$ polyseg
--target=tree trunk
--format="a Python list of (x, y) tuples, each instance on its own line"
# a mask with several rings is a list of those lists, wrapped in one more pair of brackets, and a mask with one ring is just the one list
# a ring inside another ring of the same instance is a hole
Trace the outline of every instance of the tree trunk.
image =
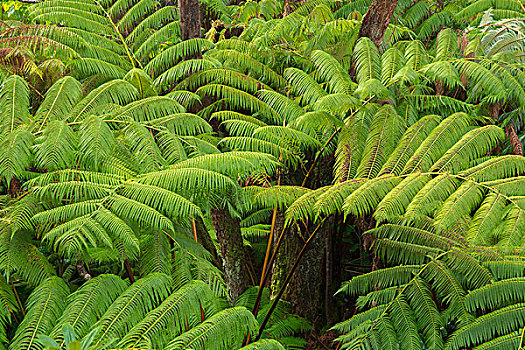
[(510, 125), (510, 124), (505, 127), (505, 131), (508, 138), (509, 136), (511, 146), (513, 151), (513, 154), (522, 156), (524, 155), (523, 150), (523, 146), (518, 136), (514, 127), (514, 126)]
[(181, 38), (183, 41), (188, 39), (199, 38), (201, 37), (201, 18), (199, 0), (178, 0), (179, 10), (179, 14), (181, 33)]
[(385, 32), (391, 20), (398, 3), (398, 0), (393, 1), (387, 0), (374, 0), (363, 18), (359, 34), (359, 37), (367, 37), (371, 39), (378, 48), (381, 46)]
[(250, 286), (249, 280), (248, 263), (243, 243), (240, 227), (240, 220), (233, 218), (227, 209), (220, 208), (211, 210), (211, 215), (219, 246), (219, 253), (222, 261), (225, 281), (230, 295), (231, 303), (234, 304), (239, 296)]
[(217, 254), (217, 250), (201, 217), (195, 218), (195, 225), (197, 240), (204, 248), (210, 252), (212, 259), (212, 263), (221, 269), (221, 265)]
[[(311, 242), (303, 256), (287, 288), (284, 299), (291, 303), (293, 312), (309, 320), (315, 325), (321, 325), (323, 322), (325, 302), (329, 303), (333, 298), (329, 301), (325, 299), (325, 294), (334, 286), (326, 286), (325, 275), (328, 271), (332, 275), (332, 267), (326, 265), (326, 254), (329, 249), (331, 253), (332, 247), (326, 247), (328, 235), (332, 235), (334, 230), (334, 221), (330, 217), (319, 230)], [(299, 233), (299, 229), (295, 225), (287, 228), (283, 238), (283, 242), (277, 254), (272, 277), (272, 289), (273, 297), (280, 290), (282, 283), (292, 266), (295, 259), (302, 248), (305, 242)], [(312, 225), (308, 234), (302, 234), (306, 237), (312, 233), (316, 225)]]

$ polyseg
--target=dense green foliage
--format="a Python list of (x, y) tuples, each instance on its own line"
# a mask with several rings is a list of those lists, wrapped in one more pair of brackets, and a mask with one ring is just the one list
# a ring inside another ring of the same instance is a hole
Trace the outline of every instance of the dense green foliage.
[(174, 0), (46, 0), (2, 3), (0, 33), (0, 349), (18, 350), (173, 349), (518, 349), (525, 344), (525, 164), (523, 154), (525, 90), (525, 3), (519, 0), (398, 1), (379, 43), (360, 34), (366, 18), (383, 0), (234, 1), (200, 0), (202, 36), (182, 41), (181, 26), (186, 25)]

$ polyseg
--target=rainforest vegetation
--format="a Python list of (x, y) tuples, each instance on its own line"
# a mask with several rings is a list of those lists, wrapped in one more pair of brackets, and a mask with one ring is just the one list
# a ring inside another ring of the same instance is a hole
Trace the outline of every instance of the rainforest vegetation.
[(201, 350), (365, 349), (370, 350), (517, 350), (525, 347), (525, 83), (525, 0), (1, 0), (0, 15), (0, 350), (194, 349)]

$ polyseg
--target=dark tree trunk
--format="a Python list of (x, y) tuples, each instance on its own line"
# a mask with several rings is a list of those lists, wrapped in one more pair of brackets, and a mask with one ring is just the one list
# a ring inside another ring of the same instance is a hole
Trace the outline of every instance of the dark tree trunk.
[(359, 34), (359, 37), (367, 37), (371, 39), (378, 48), (381, 46), (385, 32), (391, 20), (398, 3), (398, 0), (393, 1), (387, 0), (374, 0), (363, 18)]
[[(325, 315), (322, 310), (334, 300), (326, 296), (331, 293), (333, 285), (326, 285), (326, 280), (330, 278), (326, 274), (333, 275), (332, 266), (328, 266), (332, 251), (332, 247), (327, 245), (333, 242), (326, 237), (334, 235), (334, 218), (328, 218), (310, 243), (299, 264), (287, 288), (284, 299), (291, 303), (293, 312), (307, 319), (317, 326), (321, 325), (325, 320), (321, 320)], [(295, 259), (301, 250), (305, 242), (299, 233), (298, 226), (287, 227), (283, 237), (283, 242), (277, 254), (273, 269), (272, 282), (272, 292), (274, 296), (280, 290), (283, 281), (290, 270)], [(312, 225), (307, 234), (303, 233), (305, 237), (312, 233), (317, 225)]]
[(232, 217), (227, 209), (222, 208), (211, 210), (211, 215), (219, 246), (219, 252), (223, 267), (224, 277), (230, 296), (233, 305), (239, 296), (247, 289), (250, 284), (249, 281), (248, 262), (243, 243), (240, 227), (240, 220)]
[(195, 218), (195, 227), (197, 239), (199, 243), (203, 245), (204, 248), (210, 252), (212, 259), (212, 263), (221, 269), (221, 265), (217, 254), (217, 250), (201, 217)]
[(514, 126), (510, 125), (510, 124), (505, 127), (505, 131), (508, 138), (509, 137), (512, 149), (513, 150), (513, 154), (522, 156), (524, 155), (523, 150), (523, 146), (518, 136), (514, 127)]
[(199, 1), (197, 0), (178, 0), (181, 35), (182, 41), (186, 40), (201, 37), (201, 17)]
[(129, 261), (130, 260), (126, 258), (124, 261), (124, 264), (127, 275), (129, 280), (131, 284), (135, 283), (135, 280), (133, 272), (131, 265)]
[(21, 183), (20, 182), (16, 176), (13, 176), (10, 181), (9, 184), (8, 191), (9, 195), (13, 198), (17, 197), (21, 187)]

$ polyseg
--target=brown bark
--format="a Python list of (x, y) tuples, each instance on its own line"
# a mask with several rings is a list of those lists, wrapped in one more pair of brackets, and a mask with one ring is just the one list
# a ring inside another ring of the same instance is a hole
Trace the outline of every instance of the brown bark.
[(15, 177), (12, 177), (9, 183), (8, 194), (13, 198), (17, 197), (21, 187), (21, 184), (17, 177), (13, 176)]
[(124, 260), (124, 264), (128, 278), (131, 284), (135, 283), (135, 280), (131, 265), (128, 259), (127, 258)]
[(362, 21), (361, 28), (360, 27), (359, 37), (367, 37), (371, 39), (378, 48), (381, 46), (385, 32), (391, 20), (398, 3), (398, 0), (393, 1), (387, 0), (374, 0), (370, 6)]
[(212, 259), (212, 263), (216, 266), (220, 268), (221, 266), (217, 253), (216, 247), (210, 236), (208, 231), (201, 217), (195, 218), (195, 225), (197, 240), (206, 250), (210, 252)]
[(505, 130), (507, 137), (509, 137), (511, 145), (513, 152), (513, 154), (523, 156), (523, 146), (516, 132), (515, 128), (511, 125), (506, 125)]
[(92, 279), (92, 277), (88, 272), (84, 263), (82, 260), (77, 260), (76, 265), (77, 272), (81, 278), (87, 281)]
[[(333, 237), (335, 225), (333, 218), (329, 218), (323, 224), (305, 251), (288, 285), (284, 298), (291, 303), (293, 312), (307, 319), (316, 325), (322, 324), (325, 313), (322, 312), (325, 307), (333, 302), (333, 285), (325, 283), (333, 276), (331, 256), (332, 252), (332, 239), (327, 236)], [(291, 226), (286, 229), (283, 238), (284, 242), (278, 251), (272, 273), (272, 299), (279, 291), (296, 258), (306, 242), (301, 236), (298, 226)], [(313, 232), (301, 233), (306, 238)], [(317, 225), (308, 228), (312, 231)], [(276, 232), (275, 238), (281, 233)]]
[(211, 215), (219, 246), (219, 254), (222, 261), (225, 281), (230, 295), (231, 303), (234, 304), (239, 296), (249, 287), (250, 281), (247, 258), (243, 243), (240, 226), (240, 220), (232, 217), (228, 210), (223, 208), (211, 209)]
[(181, 38), (183, 41), (188, 39), (199, 38), (201, 37), (201, 17), (199, 1), (197, 0), (178, 0), (179, 12), (180, 25), (181, 31)]

